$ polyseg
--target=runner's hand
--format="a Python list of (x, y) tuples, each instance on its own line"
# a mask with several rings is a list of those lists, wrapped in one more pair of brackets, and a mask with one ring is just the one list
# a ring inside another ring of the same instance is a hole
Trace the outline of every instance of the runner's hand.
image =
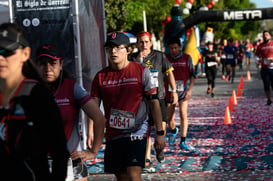
[(172, 95), (172, 100), (173, 100), (172, 104), (175, 105), (178, 103), (178, 93), (177, 92), (173, 92)]
[(82, 161), (82, 163), (88, 160), (91, 160), (96, 158), (96, 154), (98, 154), (91, 151), (75, 151), (77, 152), (73, 152), (71, 155), (71, 159), (74, 160), (78, 159), (79, 157)]
[(87, 139), (87, 146), (90, 150), (92, 147), (92, 146), (94, 139), (94, 135), (92, 134), (93, 135), (89, 135)]
[(159, 150), (163, 150), (165, 146), (165, 135), (155, 135), (155, 146), (156, 148), (155, 149)]

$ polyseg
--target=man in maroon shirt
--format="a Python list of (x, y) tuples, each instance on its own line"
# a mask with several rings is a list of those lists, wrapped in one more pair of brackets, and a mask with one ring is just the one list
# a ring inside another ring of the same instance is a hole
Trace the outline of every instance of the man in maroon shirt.
[(263, 34), (263, 43), (260, 44), (257, 49), (255, 53), (256, 56), (260, 58), (259, 59), (258, 63), (261, 64), (261, 75), (263, 82), (264, 86), (264, 90), (267, 100), (267, 105), (271, 105), (272, 101), (271, 99), (270, 88), (270, 83), (273, 90), (273, 41), (271, 40), (271, 36), (269, 32), (268, 31), (264, 31)]

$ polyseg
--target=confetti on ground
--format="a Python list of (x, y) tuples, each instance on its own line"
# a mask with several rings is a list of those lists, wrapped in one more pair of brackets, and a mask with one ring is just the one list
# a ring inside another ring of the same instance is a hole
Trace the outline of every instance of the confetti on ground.
[[(203, 98), (199, 100), (197, 97), (190, 101), (189, 106), (189, 127), (187, 143), (195, 147), (197, 152), (186, 152), (179, 149), (180, 138), (177, 135), (175, 144), (172, 146), (167, 145), (165, 149), (165, 161), (161, 164), (156, 161), (154, 149), (152, 152), (152, 159), (155, 172), (162, 173), (180, 173), (202, 171), (221, 171), (219, 172), (250, 170), (265, 170), (273, 168), (273, 113), (272, 108), (264, 105), (266, 99), (258, 98), (240, 98), (237, 105), (234, 107), (235, 111), (231, 113), (232, 125), (224, 125), (224, 111), (227, 104), (227, 98), (221, 98), (209, 99)], [(87, 163), (90, 173), (103, 173), (103, 149), (98, 155), (95, 163), (89, 162)], [(179, 128), (179, 119), (178, 110), (176, 110), (176, 123)], [(167, 134), (166, 141), (169, 139)]]
[[(195, 151), (183, 151), (179, 149), (180, 138), (178, 135), (173, 146), (168, 145), (168, 135), (166, 136), (165, 159), (164, 163), (159, 163), (156, 159), (154, 148), (152, 151), (152, 159), (154, 170), (151, 172), (143, 171), (143, 180), (207, 180), (211, 181), (224, 180), (266, 180), (273, 181), (273, 106), (265, 106), (266, 100), (263, 96), (255, 97), (257, 85), (246, 81), (242, 96), (237, 98), (238, 105), (233, 105), (234, 112), (230, 112), (232, 124), (224, 124), (225, 109), (229, 102), (229, 92), (224, 92), (214, 97), (212, 100), (210, 96), (193, 96), (189, 102), (188, 111), (189, 126), (187, 139), (187, 143), (195, 147)], [(103, 170), (104, 159), (104, 144), (95, 161), (87, 163), (89, 172), (92, 176), (87, 180), (95, 180), (95, 176), (99, 175), (106, 180), (116, 180), (108, 174), (104, 174)], [(175, 110), (176, 124), (179, 129), (180, 122), (178, 108)], [(247, 96), (244, 94), (248, 92)]]

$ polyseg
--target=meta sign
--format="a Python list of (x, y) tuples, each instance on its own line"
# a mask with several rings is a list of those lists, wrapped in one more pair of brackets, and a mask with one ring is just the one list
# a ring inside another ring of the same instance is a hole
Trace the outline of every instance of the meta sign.
[(262, 11), (260, 10), (247, 10), (239, 11), (241, 10), (237, 10), (235, 11), (225, 11), (224, 14), (224, 19), (225, 21), (240, 20), (247, 20), (262, 19)]

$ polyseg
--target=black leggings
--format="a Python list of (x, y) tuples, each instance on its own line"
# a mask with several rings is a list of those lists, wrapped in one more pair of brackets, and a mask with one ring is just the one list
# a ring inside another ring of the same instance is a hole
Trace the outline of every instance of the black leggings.
[(221, 57), (222, 70), (222, 75), (225, 75), (225, 67), (226, 67), (225, 63), (225, 59), (222, 59)]
[(211, 84), (211, 88), (214, 88), (215, 86), (215, 79), (217, 74), (217, 70), (216, 66), (212, 66), (214, 67), (206, 67), (206, 73), (207, 81), (208, 85)]

